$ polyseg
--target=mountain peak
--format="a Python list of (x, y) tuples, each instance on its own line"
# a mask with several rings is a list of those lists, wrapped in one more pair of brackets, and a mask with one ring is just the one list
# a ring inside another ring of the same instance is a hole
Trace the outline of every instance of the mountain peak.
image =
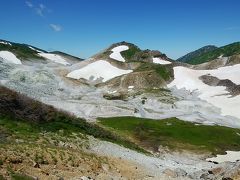
[(190, 61), (190, 60), (199, 56), (204, 53), (206, 53), (214, 50), (218, 48), (217, 46), (212, 45), (208, 45), (203, 47), (202, 47), (185, 55), (177, 59), (177, 61), (186, 62)]

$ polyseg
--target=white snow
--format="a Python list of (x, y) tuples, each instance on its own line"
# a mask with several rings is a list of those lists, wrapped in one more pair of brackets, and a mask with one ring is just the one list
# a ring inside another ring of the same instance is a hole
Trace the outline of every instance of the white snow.
[(128, 89), (133, 89), (135, 87), (133, 86), (128, 86)]
[(227, 66), (219, 68), (215, 70), (210, 71), (210, 73), (211, 75), (223, 80), (224, 79), (228, 79), (232, 81), (234, 83), (238, 85), (240, 84), (240, 64), (236, 64), (238, 65), (231, 66)]
[(171, 62), (169, 61), (164, 60), (160, 58), (153, 58), (153, 63), (165, 65), (167, 64), (171, 64)]
[(41, 52), (43, 53), (38, 53), (39, 55), (43, 57), (56, 63), (62, 64), (65, 65), (70, 65), (70, 63), (68, 63), (62, 56), (55, 54), (49, 53), (45, 53)]
[(12, 53), (8, 51), (0, 51), (0, 58), (4, 59), (3, 60), (8, 62), (9, 63), (18, 64), (22, 64), (21, 61), (22, 60), (20, 60)]
[(227, 87), (219, 86), (210, 86), (202, 82), (199, 78), (200, 76), (209, 74), (213, 76), (215, 76), (221, 79), (224, 78), (222, 79), (228, 78), (234, 82), (239, 82), (239, 79), (236, 77), (240, 77), (239, 71), (238, 73), (237, 70), (240, 71), (240, 65), (234, 65), (236, 66), (232, 66), (221, 68), (214, 70), (195, 70), (184, 67), (178, 66), (180, 67), (174, 67), (174, 75), (175, 79), (168, 85), (168, 87), (172, 87), (176, 86), (179, 89), (183, 89), (181, 88), (188, 90), (192, 92), (194, 91), (199, 93), (199, 98), (208, 102), (221, 110), (221, 114), (225, 116), (227, 115), (232, 116), (238, 118), (240, 117), (240, 110), (239, 112), (240, 104), (240, 96), (231, 97), (231, 95), (226, 95), (229, 93), (225, 90), (226, 88)]
[(224, 155), (218, 155), (215, 157), (206, 159), (207, 161), (218, 162), (216, 163), (231, 162), (237, 162), (235, 161), (240, 160), (240, 151), (226, 151), (226, 154)]
[(121, 52), (124, 51), (128, 50), (130, 48), (128, 46), (124, 45), (116, 47), (111, 50), (113, 52), (110, 56), (110, 58), (114, 59), (118, 61), (125, 62), (125, 59), (122, 57)]
[(43, 53), (43, 52), (34, 48), (30, 46), (29, 47), (29, 48), (39, 53)]
[(112, 65), (108, 62), (104, 60), (100, 60), (95, 62), (94, 62), (80, 69), (70, 72), (67, 76), (67, 77), (75, 79), (80, 79), (82, 78), (88, 80), (96, 80), (100, 78), (102, 78), (102, 81), (105, 82), (111, 79), (121, 75), (130, 73), (133, 71), (131, 70), (126, 70), (120, 69)]
[(12, 46), (12, 44), (7, 42), (1, 41), (0, 40), (0, 44), (8, 45)]

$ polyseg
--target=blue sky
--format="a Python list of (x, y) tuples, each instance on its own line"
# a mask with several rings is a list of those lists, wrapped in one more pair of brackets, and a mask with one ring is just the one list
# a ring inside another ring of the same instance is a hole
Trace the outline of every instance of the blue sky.
[(46, 50), (60, 50), (78, 56), (86, 58), (116, 42), (122, 41), (126, 41), (134, 43), (143, 49), (155, 49), (165, 53), (172, 58), (176, 58), (181, 56), (188, 52), (209, 44), (220, 46), (240, 40), (240, 15), (239, 10), (240, 4), (240, 0), (57, 0), (2, 0), (0, 14), (1, 18), (0, 33), (0, 39), (4, 39), (16, 42), (31, 44)]

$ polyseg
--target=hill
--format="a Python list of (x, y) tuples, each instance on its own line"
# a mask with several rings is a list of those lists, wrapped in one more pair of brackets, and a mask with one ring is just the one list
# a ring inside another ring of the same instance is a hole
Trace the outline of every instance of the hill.
[(202, 54), (210, 52), (216, 49), (217, 49), (217, 47), (212, 45), (207, 45), (209, 46), (205, 46), (199, 49), (189, 53), (177, 59), (177, 61), (184, 62), (186, 62), (191, 61), (191, 60), (196, 58), (202, 55)]
[(236, 42), (225, 46), (223, 46), (211, 51), (203, 53), (198, 56), (188, 60), (186, 63), (193, 64), (194, 65), (203, 63), (208, 62), (212, 60), (216, 59), (220, 57), (227, 57), (240, 54), (240, 42)]

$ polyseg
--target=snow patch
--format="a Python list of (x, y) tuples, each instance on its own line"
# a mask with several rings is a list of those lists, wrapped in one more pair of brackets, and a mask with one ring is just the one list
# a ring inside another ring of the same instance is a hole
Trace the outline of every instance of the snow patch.
[(209, 71), (209, 72), (211, 75), (216, 77), (222, 80), (227, 79), (231, 80), (234, 83), (238, 85), (240, 85), (240, 64), (236, 64), (238, 65), (228, 66), (222, 67), (215, 70)]
[(226, 154), (224, 155), (217, 155), (216, 157), (205, 159), (208, 161), (220, 163), (227, 162), (235, 162), (239, 160), (240, 160), (240, 151), (226, 151)]
[(0, 51), (0, 58), (4, 59), (3, 60), (8, 62), (9, 63), (18, 64), (22, 64), (21, 61), (22, 60), (20, 60), (12, 53), (8, 51)]
[(8, 42), (0, 41), (0, 44), (8, 45), (12, 46), (12, 44)]
[(220, 79), (229, 79), (236, 83), (236, 82), (240, 82), (239, 78), (240, 76), (240, 65), (236, 65), (234, 66), (230, 66), (213, 70), (195, 70), (184, 67), (178, 66), (180, 67), (174, 67), (174, 75), (175, 79), (167, 86), (171, 88), (175, 86), (179, 89), (185, 89), (192, 92), (196, 92), (199, 93), (199, 98), (206, 101), (211, 104), (220, 109), (223, 116), (229, 115), (238, 118), (240, 117), (240, 113), (239, 109), (240, 105), (240, 96), (231, 97), (225, 89), (226, 89), (226, 87), (220, 86), (210, 86), (202, 82), (199, 78), (201, 76), (208, 74), (215, 76)]
[(96, 80), (100, 78), (102, 78), (102, 81), (105, 82), (109, 80), (118, 76), (119, 76), (130, 73), (133, 71), (131, 70), (126, 70), (120, 69), (112, 65), (108, 62), (104, 60), (101, 60), (94, 62), (80, 69), (70, 72), (67, 76), (67, 77), (75, 79), (80, 79), (82, 78), (88, 80)]
[(125, 62), (125, 59), (122, 57), (121, 52), (124, 51), (128, 50), (130, 48), (128, 46), (124, 45), (116, 47), (111, 50), (113, 52), (110, 56), (110, 58), (114, 59), (118, 61)]
[(133, 89), (135, 87), (133, 86), (128, 86), (128, 89)]
[(153, 63), (165, 65), (167, 64), (171, 64), (172, 62), (164, 60), (160, 58), (153, 58)]
[(30, 46), (29, 47), (30, 49), (35, 51), (39, 53), (43, 53), (43, 52), (34, 48)]
[(65, 65), (70, 65), (70, 63), (68, 63), (62, 56), (55, 54), (49, 53), (45, 53), (41, 52), (43, 53), (38, 53), (39, 55), (43, 57), (56, 63), (62, 64)]

